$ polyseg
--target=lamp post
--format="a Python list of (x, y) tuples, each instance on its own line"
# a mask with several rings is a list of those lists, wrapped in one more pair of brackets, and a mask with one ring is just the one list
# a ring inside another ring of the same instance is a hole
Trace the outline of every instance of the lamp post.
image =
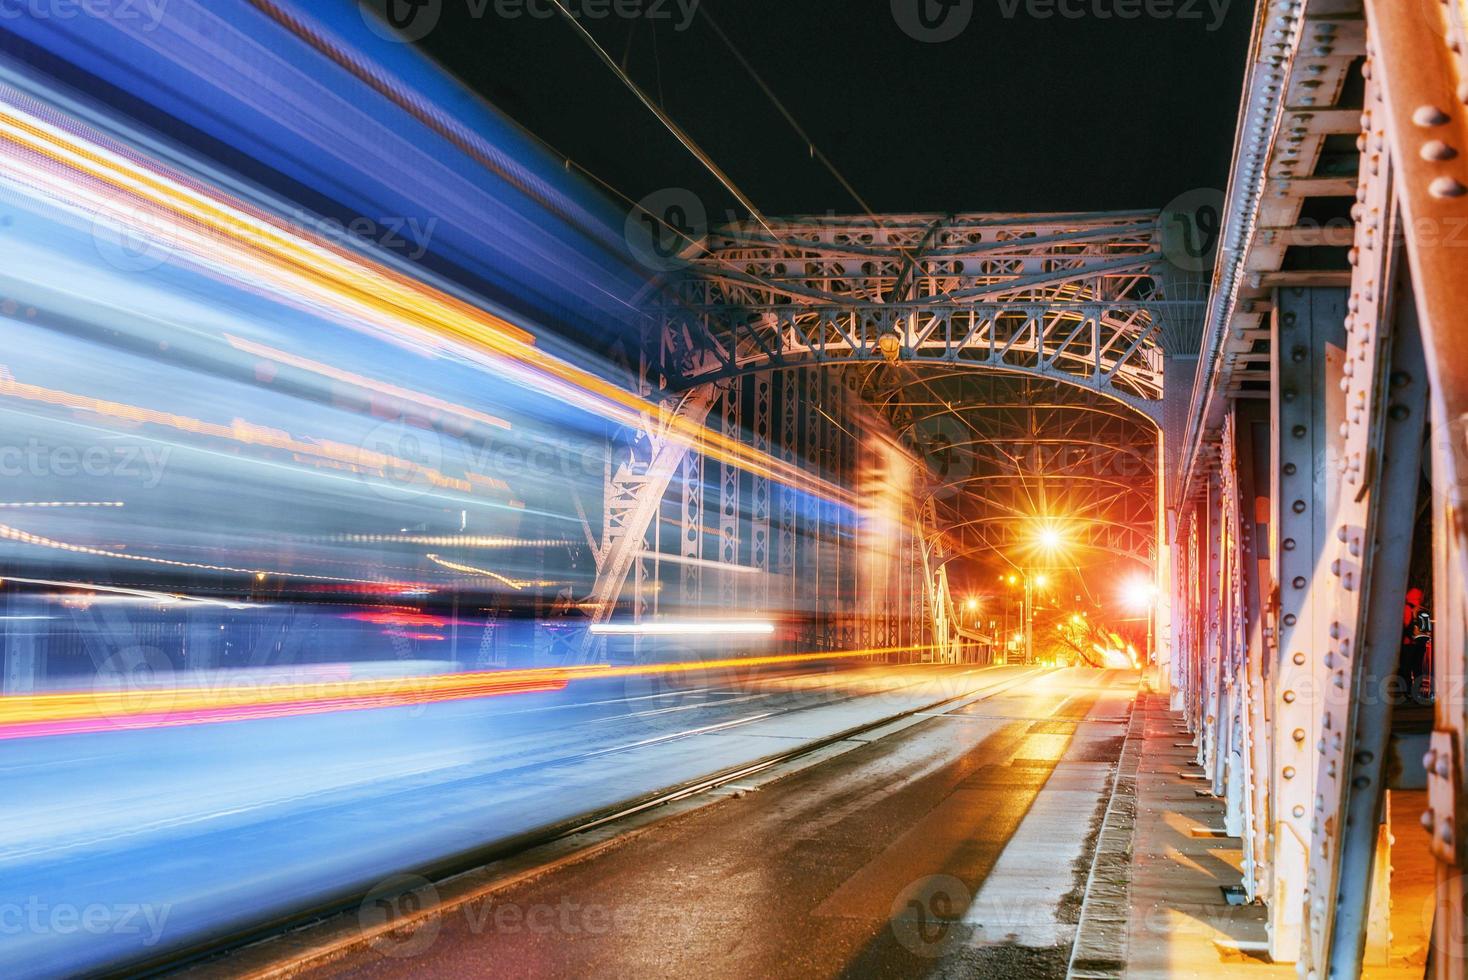
[(1151, 663), (1155, 657), (1153, 653), (1155, 609), (1158, 592), (1157, 586), (1150, 579), (1138, 577), (1125, 585), (1123, 597), (1125, 603), (1136, 611), (1145, 613), (1147, 628), (1146, 651), (1147, 662)]
[(1036, 588), (1044, 588), (1048, 583), (1048, 576), (1044, 573), (1031, 573), (1025, 575), (1024, 580), (1025, 589), (1024, 594), (1024, 617), (1025, 657), (1026, 663), (1032, 663), (1034, 659), (1034, 636), (1035, 592)]

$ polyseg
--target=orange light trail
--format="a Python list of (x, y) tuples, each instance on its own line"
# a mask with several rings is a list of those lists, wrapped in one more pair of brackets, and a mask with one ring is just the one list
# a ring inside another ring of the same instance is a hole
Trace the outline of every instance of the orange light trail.
[(251, 687), (231, 679), (222, 680), (218, 687), (203, 686), (10, 695), (0, 697), (0, 739), (211, 723), (269, 717), (425, 704), (519, 693), (556, 691), (575, 681), (678, 674), (873, 657), (929, 649), (921, 645), (807, 654), (783, 654), (635, 666), (590, 665), (382, 678), (292, 682)]
[(663, 433), (720, 461), (843, 504), (855, 504), (853, 492), (677, 414), (663, 404), (645, 399), (536, 347), (533, 336), (504, 319), (329, 242), (300, 232), (269, 216), (172, 173), (47, 122), (12, 103), (0, 105), (0, 143), (14, 181), (91, 220), (105, 218), (135, 228), (143, 215), (171, 231), (175, 249), (189, 254), (223, 278), (267, 284), (281, 295), (310, 300), (334, 311), (346, 323), (366, 322), (408, 344), (451, 340), (458, 350), (475, 350), (491, 364), (547, 393), (629, 427), (644, 428), (651, 420)]
[(451, 561), (429, 552), (425, 557), (439, 566), (464, 573), (489, 577), (515, 590), (522, 590), (526, 587), (533, 585), (541, 587), (551, 586), (559, 584), (553, 581), (537, 580), (520, 580), (511, 578), (494, 571)]

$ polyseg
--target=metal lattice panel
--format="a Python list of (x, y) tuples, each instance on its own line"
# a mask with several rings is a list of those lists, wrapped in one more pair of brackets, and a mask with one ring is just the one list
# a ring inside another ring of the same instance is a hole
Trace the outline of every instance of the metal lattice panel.
[(1067, 215), (890, 215), (872, 219), (839, 217), (798, 219), (773, 224), (777, 238), (742, 227), (717, 228), (692, 256), (692, 273), (668, 282), (666, 293), (663, 370), (675, 388), (708, 378), (807, 364), (901, 360), (941, 367), (979, 367), (1064, 381), (1143, 407), (1161, 397), (1163, 358), (1169, 352), (1191, 347), (1192, 327), (1201, 313), (1201, 297), (1186, 291), (1162, 255), (1156, 212)]

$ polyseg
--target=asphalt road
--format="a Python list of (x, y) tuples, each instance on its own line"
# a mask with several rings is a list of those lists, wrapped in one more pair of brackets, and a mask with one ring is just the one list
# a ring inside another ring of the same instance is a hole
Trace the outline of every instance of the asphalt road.
[(1025, 669), (833, 663), (741, 672), (721, 671), (573, 683), (562, 691), (235, 722), (17, 739), (4, 742), (0, 773), (8, 791), (7, 820), (0, 824), (0, 976), (70, 976), (170, 957), (204, 943), (229, 942), (314, 908), (355, 902), (378, 882), (397, 873), (445, 867), (565, 821), (963, 693), (1016, 679)]
[(1055, 671), (723, 801), (662, 821), (615, 847), (444, 912), (411, 930), (380, 936), (370, 947), (313, 971), (313, 976), (360, 980), (402, 977), (696, 977), (702, 980), (793, 977), (1063, 976), (1109, 768), (1117, 758), (1137, 675), (1129, 671)]

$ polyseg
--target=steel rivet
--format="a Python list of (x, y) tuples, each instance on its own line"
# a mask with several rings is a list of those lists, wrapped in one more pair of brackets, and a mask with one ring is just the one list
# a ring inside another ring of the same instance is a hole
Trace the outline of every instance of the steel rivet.
[(1424, 160), (1433, 161), (1443, 161), (1452, 159), (1457, 156), (1457, 150), (1442, 140), (1432, 140), (1423, 144), (1419, 151), (1420, 155)]
[(1443, 198), (1453, 198), (1461, 196), (1468, 192), (1468, 188), (1454, 178), (1445, 175), (1435, 178), (1429, 185), (1429, 193), (1436, 197)]
[(1415, 124), (1423, 128), (1443, 125), (1450, 120), (1448, 114), (1438, 107), (1431, 105), (1422, 105), (1415, 110), (1412, 117)]

